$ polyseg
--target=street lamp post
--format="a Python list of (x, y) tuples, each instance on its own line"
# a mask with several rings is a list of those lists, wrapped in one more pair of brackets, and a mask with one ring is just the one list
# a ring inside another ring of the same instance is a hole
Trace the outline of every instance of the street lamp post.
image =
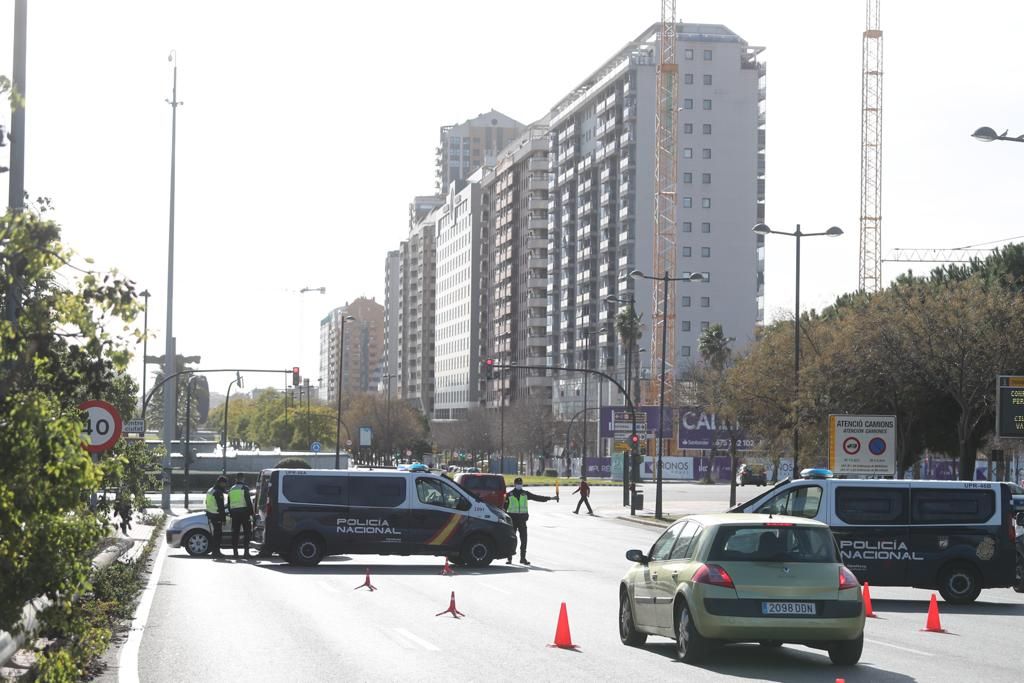
[(144, 325), (143, 348), (142, 385), (141, 396), (143, 400), (146, 395), (147, 373), (146, 369), (147, 363), (148, 321), (148, 302), (151, 295), (148, 290), (144, 290), (139, 294), (145, 299), (144, 310)]
[[(663, 515), (663, 474), (664, 406), (666, 363), (668, 354), (675, 351), (666, 348), (668, 324), (662, 323), (662, 330), (661, 351), (662, 349), (659, 400), (659, 413), (657, 441), (656, 488), (655, 517), (661, 519)], [(634, 270), (629, 275), (635, 279), (661, 280), (663, 284), (663, 310), (667, 315), (668, 309), (668, 302), (669, 282), (683, 281), (688, 282), (698, 282), (704, 279), (700, 273), (691, 273), (684, 277), (671, 277), (667, 270), (661, 277), (648, 276), (638, 270)]]
[(340, 445), (341, 441), (340, 437), (342, 420), (341, 419), (341, 404), (343, 369), (344, 345), (344, 332), (346, 322), (356, 320), (352, 315), (342, 315), (341, 320), (339, 339), (338, 368), (336, 394), (337, 420), (336, 435), (335, 470), (340, 469)]
[(190, 490), (189, 483), (191, 452), (191, 416), (192, 396), (193, 382), (200, 376), (192, 374), (187, 381), (186, 386), (185, 444), (184, 463), (184, 506), (187, 511), (189, 508), (189, 496)]
[(228, 414), (230, 395), (232, 386), (237, 384), (239, 388), (243, 388), (243, 381), (240, 373), (236, 372), (236, 378), (229, 383), (225, 400), (224, 423), (222, 437), (222, 474), (227, 475), (227, 458), (228, 428)]
[(986, 142), (990, 142), (995, 140), (1008, 141), (1024, 142), (1024, 134), (1016, 137), (1007, 136), (1008, 131), (1005, 131), (1001, 134), (997, 134), (995, 130), (987, 126), (978, 128), (972, 135), (975, 139)]
[[(636, 338), (632, 334), (626, 346), (626, 351), (625, 392), (628, 401), (635, 400), (631, 392), (631, 378), (634, 352), (636, 345)], [(623, 460), (623, 506), (630, 505), (630, 476), (632, 453), (632, 443)], [(637, 321), (635, 307), (635, 298), (631, 295), (626, 298), (617, 297), (609, 294), (604, 300), (609, 303), (629, 303), (629, 317), (635, 324)]]
[(751, 228), (757, 235), (779, 234), (794, 237), (796, 245), (795, 268), (795, 287), (794, 362), (794, 408), (793, 447), (794, 468), (798, 467), (799, 449), (799, 396), (800, 374), (800, 242), (802, 237), (823, 236), (837, 237), (843, 234), (842, 229), (835, 226), (829, 227), (826, 231), (809, 233), (802, 232), (798, 223), (794, 232), (788, 232), (772, 229), (765, 224), (760, 223)]
[[(390, 460), (393, 449), (392, 422), (391, 413), (391, 380), (398, 376), (390, 373), (385, 373), (382, 377), (387, 382), (386, 397), (387, 440), (386, 438), (387, 450), (386, 457)], [(384, 460), (382, 457), (381, 461), (382, 465)]]

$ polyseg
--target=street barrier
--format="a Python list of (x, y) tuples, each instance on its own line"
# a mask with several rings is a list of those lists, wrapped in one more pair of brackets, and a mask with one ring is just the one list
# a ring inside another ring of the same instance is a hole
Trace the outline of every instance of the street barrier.
[(566, 602), (562, 602), (558, 619), (554, 641), (549, 647), (554, 647), (562, 649), (570, 649), (575, 650), (579, 647), (573, 644), (571, 637), (567, 614)]
[(445, 610), (435, 615), (436, 616), (440, 616), (446, 614), (451, 614), (455, 618), (464, 617), (465, 615), (457, 609), (455, 600), (454, 591), (452, 591), (451, 594), (449, 607)]
[(364, 583), (356, 587), (355, 587), (354, 591), (364, 587), (368, 588), (372, 592), (378, 589), (371, 583), (370, 575), (368, 567), (366, 570), (365, 579)]

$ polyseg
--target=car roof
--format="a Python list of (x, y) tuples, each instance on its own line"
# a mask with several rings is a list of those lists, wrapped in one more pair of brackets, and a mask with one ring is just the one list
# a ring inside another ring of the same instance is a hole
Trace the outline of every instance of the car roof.
[(686, 520), (693, 520), (705, 526), (748, 525), (764, 524), (769, 522), (790, 524), (794, 526), (817, 527), (829, 528), (825, 523), (807, 518), (786, 515), (757, 513), (716, 513), (714, 514), (706, 514), (690, 515), (680, 519), (679, 522)]

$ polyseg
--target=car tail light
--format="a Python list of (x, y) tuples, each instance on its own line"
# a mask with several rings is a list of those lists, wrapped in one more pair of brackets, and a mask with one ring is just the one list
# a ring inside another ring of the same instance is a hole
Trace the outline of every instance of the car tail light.
[(717, 565), (711, 564), (703, 564), (695, 573), (692, 580), (697, 583), (700, 583), (735, 589), (734, 583), (725, 569)]
[(858, 588), (860, 585), (858, 580), (854, 574), (849, 569), (842, 564), (839, 569), (839, 590)]
[(767, 522), (762, 525), (768, 527), (791, 527), (795, 525), (792, 523), (782, 522)]

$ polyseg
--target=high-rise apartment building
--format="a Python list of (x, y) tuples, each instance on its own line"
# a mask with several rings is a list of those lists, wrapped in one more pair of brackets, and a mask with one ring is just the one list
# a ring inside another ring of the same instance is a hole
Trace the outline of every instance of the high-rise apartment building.
[(440, 131), (440, 144), (436, 150), (435, 169), (437, 195), (442, 196), (446, 194), (451, 183), (468, 178), (470, 174), (486, 164), (492, 163), (496, 154), (521, 133), (524, 127), (521, 123), (499, 112), (492, 110), (460, 124), (443, 126)]
[(338, 374), (338, 364), (340, 353), (341, 322), (344, 316), (352, 316), (354, 320), (346, 321), (344, 331), (344, 351), (342, 363), (342, 392), (363, 392), (376, 391), (380, 380), (380, 371), (385, 341), (385, 308), (373, 299), (359, 298), (333, 310), (320, 321), (320, 357), (321, 387), (327, 386), (327, 401), (337, 400)]
[(383, 384), (380, 389), (387, 392), (389, 388), (388, 383), (394, 388), (394, 383), (398, 381), (398, 360), (399, 346), (398, 342), (399, 316), (401, 291), (399, 286), (401, 262), (399, 250), (392, 250), (387, 253), (385, 265), (385, 301), (384, 305), (385, 329), (384, 349), (381, 360), (380, 376)]
[[(487, 247), (492, 266), (488, 284), (490, 316), (486, 323), (487, 334), (485, 357), (494, 358), (499, 365), (545, 365), (547, 361), (548, 218), (549, 148), (547, 119), (533, 124), (498, 155), (493, 172), (487, 175), (483, 182), (490, 208), (490, 224)], [(485, 380), (485, 404), (491, 406), (507, 405), (526, 400), (550, 406), (552, 377), (542, 370), (497, 371), (491, 380)]]
[[(634, 301), (644, 331), (638, 347), (651, 349), (652, 283), (628, 276), (635, 269), (654, 276), (654, 188), (657, 43), (657, 23), (612, 57), (556, 105), (551, 113), (549, 142), (551, 160), (548, 265), (548, 361), (554, 365), (594, 369), (623, 376), (624, 358), (613, 326), (617, 310), (626, 304), (606, 301), (610, 297)], [(673, 276), (702, 272), (705, 281), (678, 283), (673, 291), (677, 344), (675, 366), (680, 372), (697, 359), (699, 334), (711, 324), (720, 323), (739, 348), (752, 339), (763, 318), (763, 240), (750, 229), (764, 217), (764, 65), (757, 60), (761, 49), (750, 45), (723, 25), (678, 24), (678, 110), (677, 271)], [(563, 418), (579, 409), (581, 379), (563, 376), (554, 380), (553, 407)], [(617, 400), (619, 395), (598, 384), (590, 387), (590, 405)], [(648, 359), (641, 376), (651, 377)]]
[(485, 247), (489, 208), (484, 202), (481, 181), (486, 169), (479, 169), (463, 181), (455, 181), (449, 186), (442, 206), (437, 210), (436, 261), (436, 283), (434, 375), (435, 381), (433, 419), (444, 420), (464, 418), (467, 410), (479, 405), (481, 349), (486, 333), (486, 282), (490, 271)]

